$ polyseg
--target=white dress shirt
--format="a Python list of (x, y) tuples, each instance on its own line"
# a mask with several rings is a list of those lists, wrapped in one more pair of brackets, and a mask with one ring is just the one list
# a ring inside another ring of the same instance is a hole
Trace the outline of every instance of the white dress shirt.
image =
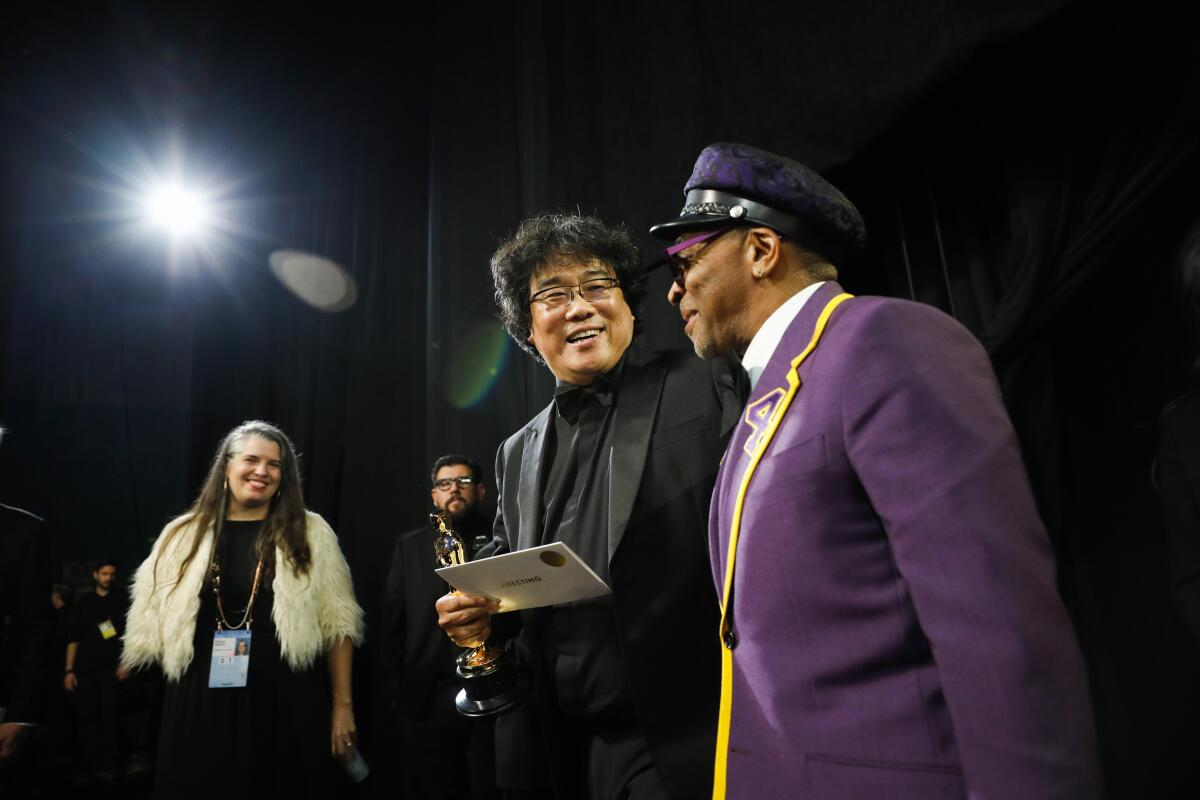
[(787, 329), (809, 299), (825, 281), (821, 281), (810, 285), (796, 293), (770, 315), (753, 337), (741, 360), (742, 365), (748, 374), (751, 392), (753, 391), (762, 373), (777, 347)]

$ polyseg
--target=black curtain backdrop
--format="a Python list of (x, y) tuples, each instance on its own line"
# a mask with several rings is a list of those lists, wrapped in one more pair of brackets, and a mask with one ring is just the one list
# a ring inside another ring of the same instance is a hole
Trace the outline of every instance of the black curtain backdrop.
[[(121, 3), (97, 9), (46, 11), (7, 29), (4, 134), (3, 393), (0, 416), (6, 428), (0, 482), (5, 499), (46, 516), (60, 561), (86, 560), (113, 552), (130, 571), (140, 562), (163, 524), (191, 504), (221, 436), (245, 418), (266, 418), (283, 426), (299, 448), (308, 504), (335, 525), (373, 627), (395, 534), (417, 523), (429, 502), (425, 429), (427, 188), (429, 184), (430, 72), (421, 35), (390, 33), (387, 46), (368, 21), (283, 17), (247, 19), (244, 13), (149, 14)], [(193, 181), (220, 186), (222, 229), (204, 238), (201, 248), (169, 247), (157, 230), (132, 229), (116, 210), (138, 201), (143, 167), (167, 163), (181, 153)], [(303, 304), (274, 279), (267, 266), (268, 253), (280, 248), (307, 250), (339, 262), (356, 279), (360, 300), (346, 313), (328, 315)], [(356, 661), (359, 725), (368, 731), (375, 703), (369, 700), (376, 636)]]
[[(487, 257), (525, 215), (574, 208), (629, 224), (649, 251), (648, 225), (676, 214), (695, 154), (710, 141), (748, 141), (821, 168), (859, 204), (868, 223), (869, 252), (841, 272), (850, 291), (910, 297), (955, 314), (992, 354), (1059, 559), (1061, 587), (1087, 656), (1110, 796), (1167, 796), (1176, 785), (1200, 786), (1191, 730), (1200, 707), (1200, 654), (1170, 606), (1162, 531), (1149, 474), (1159, 408), (1182, 389), (1192, 354), (1173, 311), (1170, 261), (1186, 227), (1199, 216), (1194, 19), (1161, 3), (850, 3), (835, 4), (550, 4), (391, 16), (205, 9), (148, 11), (127, 3), (25, 13), (3, 29), (3, 179), (0, 341), (0, 499), (46, 515), (64, 562), (115, 551), (132, 568), (165, 521), (189, 505), (221, 434), (246, 417), (271, 418), (291, 434), (301, 451), (308, 503), (338, 530), (368, 616), (368, 643), (355, 668), (361, 728), (380, 715), (370, 684), (381, 589), (394, 534), (424, 523), (429, 462), (444, 451), (466, 451), (490, 467), (497, 444), (548, 402), (552, 380), (503, 336), (494, 316)], [(112, 210), (134, 201), (138, 172), (175, 154), (187, 160), (189, 174), (221, 185), (230, 228), (197, 253), (120, 219)], [(304, 249), (337, 261), (357, 280), (358, 303), (331, 315), (305, 306), (270, 275), (266, 255), (278, 248)], [(649, 346), (688, 349), (659, 273), (642, 312)]]

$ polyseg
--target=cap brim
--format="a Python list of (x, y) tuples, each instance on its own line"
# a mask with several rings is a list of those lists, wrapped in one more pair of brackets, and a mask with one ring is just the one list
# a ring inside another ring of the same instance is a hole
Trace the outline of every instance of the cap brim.
[(691, 215), (681, 216), (673, 220), (655, 225), (649, 229), (650, 235), (660, 239), (669, 240), (677, 238), (680, 234), (689, 231), (713, 227), (739, 221), (727, 215), (713, 214), (693, 214)]

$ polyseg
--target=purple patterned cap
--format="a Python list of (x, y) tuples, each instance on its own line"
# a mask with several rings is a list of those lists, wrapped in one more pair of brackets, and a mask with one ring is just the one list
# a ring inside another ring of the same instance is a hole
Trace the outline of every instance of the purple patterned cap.
[(742, 221), (764, 225), (797, 239), (836, 263), (861, 250), (865, 242), (865, 225), (857, 209), (840, 191), (816, 172), (792, 160), (744, 144), (716, 142), (702, 150), (684, 190), (685, 204), (677, 219), (653, 226), (649, 233), (660, 238), (673, 239), (685, 231)]

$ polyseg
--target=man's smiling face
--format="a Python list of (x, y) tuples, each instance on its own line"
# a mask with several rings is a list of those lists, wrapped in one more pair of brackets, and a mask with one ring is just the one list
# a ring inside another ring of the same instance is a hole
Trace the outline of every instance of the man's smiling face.
[[(578, 385), (589, 385), (596, 376), (605, 374), (615, 367), (633, 339), (634, 317), (619, 286), (611, 289), (604, 298), (588, 301), (576, 293), (571, 294), (569, 304), (552, 309), (539, 301), (531, 301), (531, 333), (528, 340), (538, 351), (556, 378)], [(573, 290), (577, 285), (590, 280), (615, 277), (613, 269), (594, 257), (586, 263), (573, 260), (553, 261), (542, 266), (530, 279), (530, 294), (555, 287), (569, 287)]]

